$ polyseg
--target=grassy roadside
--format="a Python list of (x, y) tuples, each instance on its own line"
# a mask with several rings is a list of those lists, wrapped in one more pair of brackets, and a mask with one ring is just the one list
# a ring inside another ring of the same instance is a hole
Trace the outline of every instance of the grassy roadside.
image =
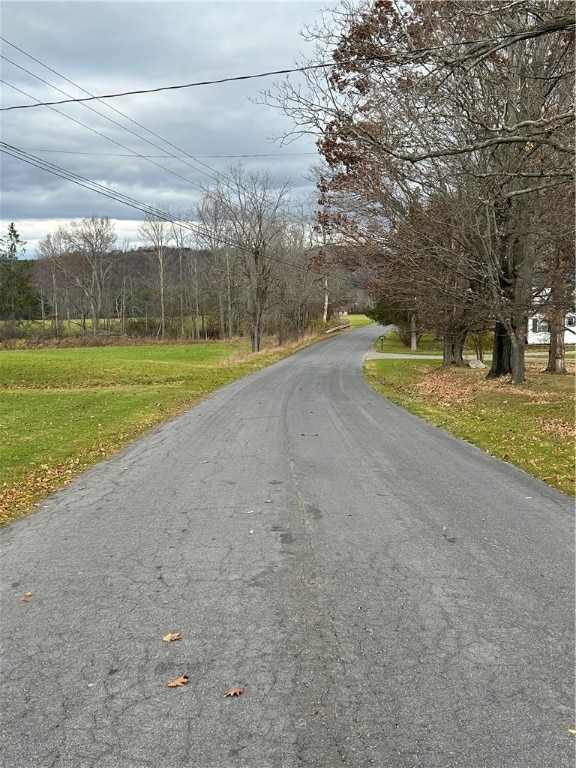
[(316, 336), (299, 343), (252, 354), (246, 342), (193, 344), (17, 350), (0, 352), (0, 524), (21, 516), (47, 495), (60, 488), (92, 464), (111, 455), (154, 426), (175, 415), (222, 386), (273, 363), (320, 338)]
[(374, 321), (369, 318), (365, 315), (361, 314), (353, 315), (354, 314), (346, 316), (342, 320), (349, 321), (352, 328), (359, 328), (374, 324)]
[[(385, 341), (376, 340), (373, 345), (374, 351), (394, 354), (427, 355), (443, 355), (443, 342), (431, 334), (424, 334), (419, 341), (417, 351), (413, 353), (401, 340), (397, 333), (393, 331), (386, 334)], [(536, 358), (546, 360), (548, 356), (548, 345), (532, 345), (525, 350), (527, 359)], [(489, 360), (492, 352), (492, 334), (486, 334), (483, 343), (483, 353)], [(476, 353), (469, 337), (464, 349), (464, 359), (476, 359)], [(574, 345), (567, 345), (565, 352), (566, 362), (573, 362), (576, 358), (576, 350)]]
[(574, 495), (574, 376), (554, 376), (542, 373), (542, 363), (528, 363), (528, 382), (513, 386), (506, 381), (486, 381), (485, 371), (466, 368), (443, 368), (439, 362), (423, 360), (367, 360), (365, 371), (369, 384), (400, 406), (497, 457), (509, 462), (567, 494)]
[(404, 344), (395, 330), (387, 333), (383, 341), (378, 340), (374, 342), (374, 350), (380, 352), (395, 354), (437, 355), (442, 353), (442, 342), (430, 334), (425, 334), (420, 338), (416, 352), (411, 352), (409, 347)]

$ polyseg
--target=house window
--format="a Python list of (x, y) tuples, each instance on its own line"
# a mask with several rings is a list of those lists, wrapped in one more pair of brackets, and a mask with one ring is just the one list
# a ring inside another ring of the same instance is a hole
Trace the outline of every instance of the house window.
[(572, 315), (568, 315), (566, 321), (567, 326), (571, 327), (576, 326), (576, 316)]
[(538, 320), (534, 318), (532, 320), (532, 332), (536, 333), (538, 330)]
[(547, 332), (549, 331), (549, 327), (547, 321), (543, 319), (542, 319), (538, 321), (538, 326), (537, 328), (538, 332)]

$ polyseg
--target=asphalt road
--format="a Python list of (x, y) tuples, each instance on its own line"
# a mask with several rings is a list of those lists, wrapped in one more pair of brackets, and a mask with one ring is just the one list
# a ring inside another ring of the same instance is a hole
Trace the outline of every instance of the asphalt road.
[[(573, 503), (560, 493), (407, 414), (370, 390), (361, 374), (361, 358), (380, 329), (369, 327), (326, 341), (228, 387), (90, 471), (47, 502), (39, 512), (2, 530), (2, 768), (334, 768), (338, 766), (393, 768), (573, 768), (573, 614)], [(188, 674), (187, 686), (169, 689), (167, 681)], [(240, 698), (222, 697), (232, 685), (245, 688)], [(168, 644), (161, 640), (169, 632), (181, 632), (181, 640)]]

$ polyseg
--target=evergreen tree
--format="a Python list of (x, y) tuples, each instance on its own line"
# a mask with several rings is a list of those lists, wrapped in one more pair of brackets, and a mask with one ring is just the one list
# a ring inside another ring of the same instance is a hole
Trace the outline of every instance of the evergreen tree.
[(11, 322), (24, 319), (33, 319), (39, 317), (41, 313), (41, 306), (39, 294), (33, 287), (30, 274), (31, 264), (19, 258), (25, 251), (26, 243), (21, 241), (20, 236), (12, 222), (8, 227), (7, 237), (0, 238), (0, 319)]

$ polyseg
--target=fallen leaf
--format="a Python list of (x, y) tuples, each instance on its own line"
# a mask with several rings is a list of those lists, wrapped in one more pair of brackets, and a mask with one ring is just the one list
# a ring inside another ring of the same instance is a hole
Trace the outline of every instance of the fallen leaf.
[(173, 642), (178, 640), (182, 637), (181, 636), (179, 632), (175, 632), (173, 633), (169, 633), (162, 638), (163, 641), (168, 643)]
[(236, 697), (241, 696), (244, 690), (242, 687), (233, 687), (226, 691), (223, 695), (223, 697)]
[(210, 462), (207, 460), (203, 460), (199, 463), (204, 464), (206, 464)]
[(26, 592), (23, 597), (20, 601), (22, 603), (27, 603), (32, 596), (34, 594), (31, 592)]
[(266, 499), (265, 498), (264, 503), (272, 503), (272, 500), (270, 499)]
[(572, 728), (569, 728), (569, 732), (573, 734), (576, 734), (576, 729)]
[(254, 530), (252, 529), (250, 529), (248, 533), (249, 535), (253, 535), (254, 534)]
[(187, 684), (189, 680), (189, 676), (185, 675), (182, 676), (171, 681), (167, 683), (167, 687), (181, 687)]
[(442, 530), (445, 531), (449, 530), (448, 529), (448, 526), (442, 526)]

